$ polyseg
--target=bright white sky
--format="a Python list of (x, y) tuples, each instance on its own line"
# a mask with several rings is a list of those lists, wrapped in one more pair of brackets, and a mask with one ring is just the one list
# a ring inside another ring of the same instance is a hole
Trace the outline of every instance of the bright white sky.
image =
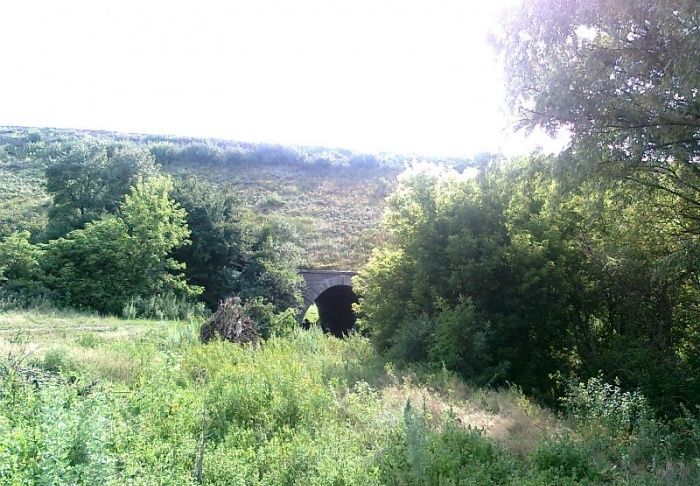
[(496, 25), (499, 8), (513, 0), (468, 1), (464, 0), (250, 0), (246, 1), (100, 0), (10, 0), (0, 2), (1, 28), (0, 125), (68, 127), (225, 138), (244, 141), (261, 141), (448, 156), (466, 156), (486, 151), (520, 154), (542, 144), (547, 150), (556, 146), (542, 135), (526, 140), (508, 130), (503, 83), (494, 52), (485, 40), (488, 29)]

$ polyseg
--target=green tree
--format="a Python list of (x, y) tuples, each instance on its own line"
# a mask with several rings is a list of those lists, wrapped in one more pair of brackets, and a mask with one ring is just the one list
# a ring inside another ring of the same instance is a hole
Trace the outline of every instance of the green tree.
[[(502, 201), (486, 191), (484, 181), (452, 171), (431, 167), (402, 177), (397, 191), (390, 199), (385, 225), (392, 237), (391, 244), (375, 253), (366, 268), (361, 271), (356, 282), (361, 301), (358, 309), (361, 317), (360, 325), (368, 329), (378, 347), (395, 359), (405, 361), (427, 360), (437, 365), (443, 364), (481, 383), (507, 378), (506, 371), (527, 348), (529, 321), (525, 318), (515, 322), (508, 312), (507, 291), (514, 278), (507, 264), (508, 233), (502, 210)], [(526, 374), (526, 366), (518, 368), (519, 373)]]
[(260, 297), (274, 305), (275, 311), (281, 312), (291, 308), (298, 308), (301, 303), (300, 285), (303, 279), (297, 274), (301, 258), (301, 248), (298, 243), (299, 238), (292, 226), (282, 219), (270, 217), (252, 226), (253, 241), (241, 272), (237, 275), (234, 291), (244, 299), (253, 299)]
[(238, 200), (227, 191), (195, 179), (186, 179), (178, 182), (173, 197), (187, 210), (187, 223), (191, 231), (192, 244), (178, 248), (173, 254), (176, 259), (186, 264), (185, 273), (189, 282), (205, 289), (202, 297), (208, 308), (215, 309), (219, 302), (236, 293), (244, 300), (260, 298), (273, 305), (274, 311), (279, 312), (300, 305), (299, 278), (297, 272), (299, 257), (299, 247), (295, 242), (297, 238), (289, 227), (278, 221), (271, 219), (261, 223), (252, 221), (242, 211)]
[(40, 248), (30, 242), (30, 234), (27, 230), (14, 233), (0, 241), (0, 276), (5, 279), (10, 280), (36, 280), (40, 274), (40, 264), (41, 252)]
[[(586, 292), (597, 294), (599, 302), (592, 322), (576, 334), (582, 338), (577, 346), (583, 374), (594, 376), (600, 369), (609, 381), (620, 378), (627, 387), (641, 389), (652, 401), (657, 409), (671, 411), (678, 402), (692, 406), (700, 395), (699, 367), (700, 347), (697, 316), (699, 297), (697, 265), (698, 251), (692, 241), (680, 236), (683, 223), (673, 213), (669, 199), (674, 197), (664, 192), (627, 184), (611, 187), (590, 182), (582, 185), (575, 195), (570, 196), (560, 205), (579, 219), (578, 237), (571, 241), (580, 248), (585, 261)], [(650, 360), (656, 364), (652, 373), (648, 366)]]
[(174, 251), (174, 258), (187, 264), (185, 271), (188, 281), (203, 288), (202, 299), (210, 309), (216, 309), (218, 303), (235, 292), (237, 279), (246, 263), (252, 242), (252, 235), (249, 227), (243, 219), (240, 206), (236, 198), (229, 191), (224, 191), (192, 178), (177, 181), (173, 197), (187, 212), (187, 224), (191, 232), (191, 245), (181, 246)]
[(30, 234), (27, 230), (11, 234), (0, 242), (0, 289), (22, 299), (26, 299), (34, 296), (44, 290), (41, 284), (41, 262), (43, 255), (41, 248), (30, 242)]
[[(668, 193), (622, 183), (591, 180), (564, 193), (554, 160), (536, 155), (522, 160), (486, 164), (475, 178), (435, 168), (403, 176), (396, 193), (390, 198), (385, 225), (392, 239), (375, 253), (356, 279), (361, 327), (369, 332), (376, 346), (395, 361), (426, 361), (434, 365), (444, 365), (477, 382), (494, 383), (514, 382), (552, 403), (560, 391), (556, 378), (573, 374), (589, 378), (601, 372), (611, 381), (619, 377), (627, 388), (640, 388), (660, 411), (673, 412), (678, 403), (692, 406), (700, 396), (700, 345), (697, 329), (697, 252), (676, 234), (682, 223), (668, 217)], [(656, 370), (649, 370), (648, 361), (653, 358)]]
[(107, 213), (114, 213), (125, 195), (140, 178), (157, 174), (153, 156), (146, 149), (130, 144), (109, 144), (101, 142), (81, 141), (68, 144), (59, 151), (55, 161), (46, 168), (46, 187), (53, 200), (53, 205), (49, 212), (49, 225), (46, 232), (48, 238), (62, 236), (74, 229), (81, 228), (87, 223)]
[(519, 114), (521, 125), (530, 128), (540, 126), (552, 131), (565, 127), (572, 134), (572, 144), (564, 161), (585, 176), (596, 170), (603, 170), (673, 194), (675, 208), (693, 232), (700, 233), (700, 94), (697, 89), (700, 84), (700, 4), (695, 1), (659, 0), (536, 0), (525, 2), (512, 13), (498, 42), (505, 56), (508, 87), (511, 101)]
[(163, 177), (157, 177), (138, 182), (121, 204), (119, 215), (109, 215), (88, 224), (82, 229), (74, 230), (65, 237), (50, 241), (46, 246), (45, 268), (48, 285), (57, 291), (61, 303), (80, 308), (87, 308), (113, 314), (120, 313), (131, 298), (171, 293), (187, 296), (197, 295), (199, 289), (187, 285), (182, 274), (183, 265), (168, 256), (175, 248), (188, 243), (189, 230), (186, 225), (186, 212), (168, 196), (172, 189), (171, 179)]

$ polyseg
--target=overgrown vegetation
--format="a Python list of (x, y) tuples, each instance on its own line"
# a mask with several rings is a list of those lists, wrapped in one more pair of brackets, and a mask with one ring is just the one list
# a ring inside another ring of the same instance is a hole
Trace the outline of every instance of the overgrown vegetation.
[[(695, 422), (680, 420), (673, 430), (663, 428), (651, 418), (644, 400), (596, 381), (573, 386), (567, 404), (567, 419), (563, 422), (533, 404), (516, 389), (496, 392), (471, 388), (447, 371), (397, 370), (383, 361), (367, 340), (356, 335), (343, 341), (310, 329), (270, 338), (257, 347), (240, 347), (221, 342), (199, 344), (196, 325), (180, 322), (165, 323), (104, 320), (77, 315), (23, 313), (0, 315), (2, 346), (0, 393), (0, 481), (6, 484), (384, 484), (695, 484), (700, 465), (691, 461), (699, 432)], [(70, 322), (81, 323), (68, 332), (57, 331)]]
[(390, 200), (386, 225), (393, 242), (376, 252), (357, 280), (363, 327), (371, 334), (376, 345), (394, 360), (444, 365), (481, 384), (517, 383), (549, 403), (555, 403), (565, 378), (571, 375), (590, 377), (602, 370), (609, 382), (619, 377), (628, 389), (640, 388), (658, 409), (669, 413), (681, 403), (691, 408), (700, 402), (700, 349), (696, 310), (698, 295), (697, 274), (692, 260), (697, 253), (696, 239), (678, 239), (675, 226), (664, 218), (672, 202), (663, 194), (625, 185), (603, 189), (593, 180), (568, 193), (561, 192), (561, 183), (552, 177), (552, 161), (539, 157), (505, 165), (493, 164), (475, 177), (433, 167), (407, 174)]
[(602, 372), (608, 382), (619, 378), (625, 390), (640, 389), (658, 413), (674, 416), (700, 404), (700, 329), (697, 303), (700, 296), (700, 237), (698, 212), (700, 116), (697, 63), (700, 28), (697, 3), (637, 1), (567, 1), (533, 0), (512, 11), (496, 41), (505, 58), (511, 99), (526, 128), (567, 129), (571, 135), (570, 147), (557, 157), (530, 156), (522, 160), (494, 161), (482, 165), (477, 173), (460, 172), (434, 167), (407, 174), (390, 200), (385, 226), (392, 239), (377, 251), (358, 279), (363, 324), (379, 348), (396, 360), (444, 365), (477, 382), (491, 384), (514, 382), (546, 402), (555, 403), (568, 376), (593, 377)]
[(204, 313), (196, 296), (203, 294), (201, 301), (213, 310), (220, 301), (235, 293), (245, 299), (257, 299), (277, 312), (296, 307), (299, 301), (296, 270), (300, 252), (293, 235), (282, 221), (259, 221), (246, 217), (236, 198), (225, 196), (213, 186), (191, 179), (178, 179), (176, 188), (171, 177), (158, 175), (159, 169), (147, 148), (128, 143), (110, 143), (98, 140), (72, 140), (45, 144), (39, 135), (19, 143), (15, 156), (47, 158), (46, 189), (52, 197), (47, 226), (33, 234), (26, 230), (15, 231), (0, 241), (0, 298), (8, 305), (26, 306), (49, 300), (55, 305), (133, 316), (176, 318)]
[[(646, 0), (533, 0), (516, 9), (494, 41), (505, 57), (511, 100), (525, 127), (570, 131), (571, 145), (558, 157), (536, 153), (513, 161), (485, 155), (470, 161), (415, 164), (394, 180), (410, 159), (330, 150), (105, 133), (7, 128), (0, 133), (0, 459), (0, 482), (11, 484), (690, 484), (700, 483), (700, 179), (699, 14), (696, 3)], [(341, 341), (298, 326), (299, 266), (355, 266), (364, 263), (371, 247), (376, 249), (355, 280), (360, 331)], [(204, 328), (203, 316), (223, 301), (223, 305)], [(385, 206), (383, 228), (376, 225)]]

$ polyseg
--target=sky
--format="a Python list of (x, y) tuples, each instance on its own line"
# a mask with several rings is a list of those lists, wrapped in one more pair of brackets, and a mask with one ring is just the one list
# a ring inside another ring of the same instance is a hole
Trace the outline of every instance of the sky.
[(481, 152), (524, 153), (538, 146), (553, 152), (563, 143), (538, 132), (529, 137), (512, 132), (501, 69), (486, 36), (496, 26), (500, 9), (516, 0), (473, 1), (469, 0), (276, 0), (223, 1), (121, 0), (27, 0), (0, 2), (0, 60), (0, 125), (100, 129), (130, 132), (224, 138), (241, 141), (341, 147), (370, 152), (391, 152), (446, 156), (470, 156)]

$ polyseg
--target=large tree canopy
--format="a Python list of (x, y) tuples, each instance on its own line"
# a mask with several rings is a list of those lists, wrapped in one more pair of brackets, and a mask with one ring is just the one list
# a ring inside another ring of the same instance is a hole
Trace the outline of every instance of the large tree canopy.
[[(556, 165), (550, 158), (536, 157), (489, 164), (476, 176), (433, 168), (412, 171), (401, 177), (396, 193), (389, 199), (384, 224), (391, 239), (376, 252), (354, 281), (361, 299), (358, 307), (359, 327), (368, 331), (378, 348), (395, 361), (425, 362), (451, 369), (476, 382), (515, 383), (543, 398), (555, 399), (560, 378), (572, 374), (587, 378), (603, 372), (608, 380), (619, 378), (625, 386), (641, 389), (659, 409), (670, 411), (679, 403), (694, 404), (700, 396), (700, 337), (698, 327), (697, 251), (676, 237), (677, 228), (665, 218), (668, 193), (624, 183), (601, 188), (596, 180), (587, 181), (564, 194), (561, 177), (551, 177)], [(656, 364), (652, 372), (649, 368), (650, 359)]]
[(50, 223), (46, 233), (49, 238), (63, 236), (73, 229), (82, 228), (86, 223), (96, 219), (106, 213), (114, 213), (127, 192), (142, 178), (158, 173), (154, 158), (146, 149), (130, 144), (108, 144), (101, 142), (79, 142), (69, 144), (60, 150), (56, 156), (57, 160), (46, 169), (46, 188), (53, 198), (53, 205), (49, 214)]
[(619, 174), (676, 194), (682, 204), (679, 210), (699, 230), (700, 189), (700, 2), (684, 0), (532, 0), (513, 11), (498, 42), (505, 55), (507, 78), (511, 99), (520, 117), (521, 126), (531, 128), (540, 126), (552, 131), (566, 127), (572, 134), (571, 154), (577, 168), (612, 168)]
[(189, 282), (203, 288), (202, 300), (212, 309), (216, 309), (219, 302), (235, 293), (245, 299), (260, 297), (273, 304), (277, 312), (299, 305), (300, 294), (298, 289), (299, 277), (297, 273), (299, 246), (294, 242), (297, 238), (272, 220), (265, 223), (254, 223), (245, 214), (238, 200), (230, 190), (193, 179), (179, 179), (174, 192), (174, 198), (187, 212), (187, 224), (191, 231), (192, 245), (183, 246), (174, 251), (173, 256), (186, 265), (185, 274)]
[(120, 314), (131, 298), (168, 294), (195, 296), (201, 289), (187, 285), (182, 274), (183, 265), (169, 257), (174, 249), (189, 243), (190, 230), (186, 226), (186, 211), (170, 198), (172, 183), (169, 178), (155, 177), (145, 181), (138, 182), (125, 197), (119, 208), (120, 215), (108, 214), (97, 220), (87, 223), (84, 228), (71, 231), (64, 237), (51, 241), (45, 245), (46, 254), (44, 262), (47, 285), (56, 292), (59, 302), (75, 307), (92, 309), (113, 314)]

